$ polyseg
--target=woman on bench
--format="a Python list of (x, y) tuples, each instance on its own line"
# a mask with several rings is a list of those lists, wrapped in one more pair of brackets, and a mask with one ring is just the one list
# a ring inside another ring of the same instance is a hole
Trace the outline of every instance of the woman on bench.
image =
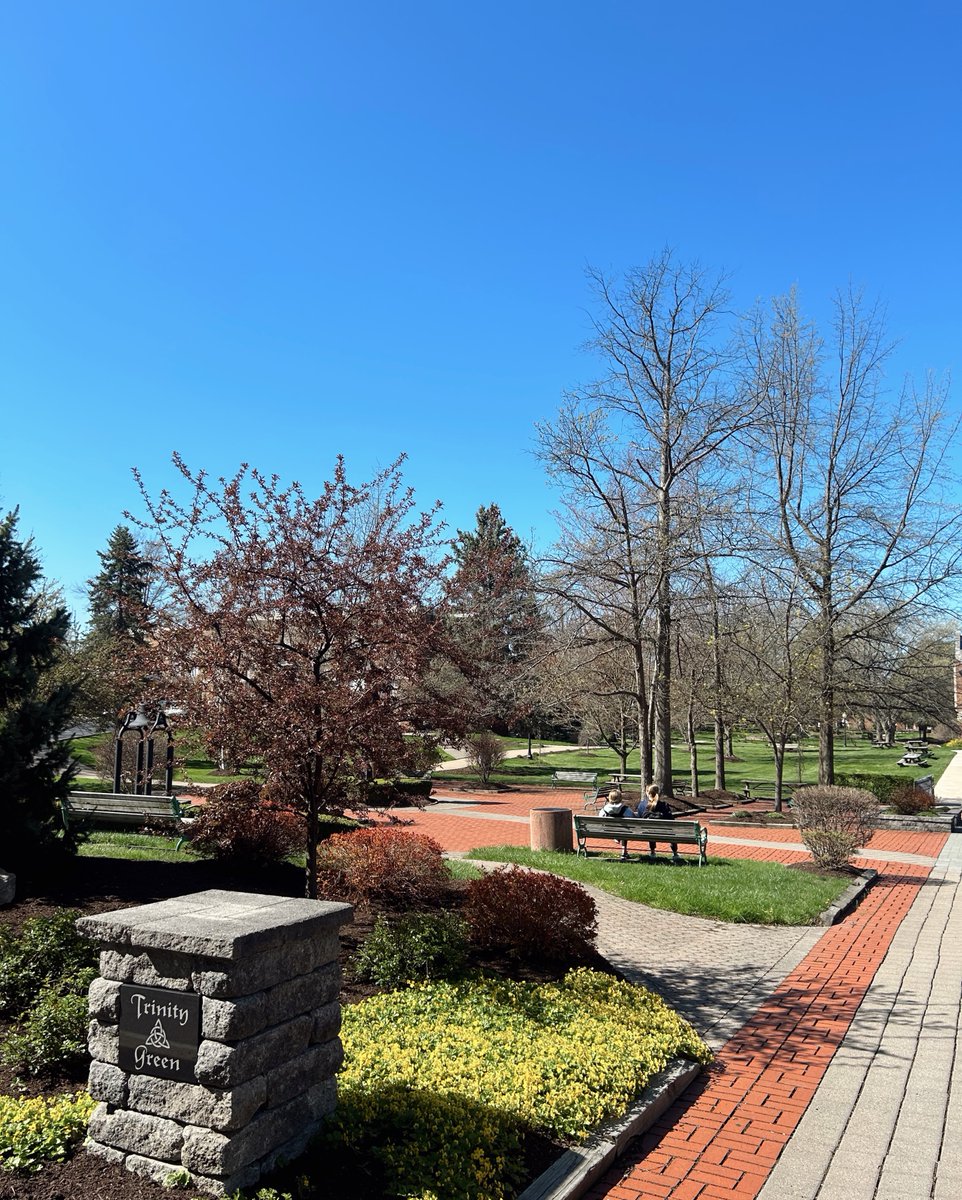
[[(636, 812), (624, 800), (620, 787), (616, 783), (610, 789), (600, 815), (608, 817), (636, 817)], [(621, 857), (624, 862), (629, 858), (627, 847), (627, 842), (621, 841), (622, 851)]]
[[(652, 784), (646, 788), (646, 794), (639, 805), (637, 816), (655, 819), (674, 820), (674, 813), (666, 801), (661, 797), (659, 786)], [(673, 863), (680, 863), (684, 861), (679, 855), (677, 849), (677, 843), (670, 843)], [(656, 859), (656, 843), (649, 841), (649, 858)], [(642, 805), (646, 807), (642, 811)]]

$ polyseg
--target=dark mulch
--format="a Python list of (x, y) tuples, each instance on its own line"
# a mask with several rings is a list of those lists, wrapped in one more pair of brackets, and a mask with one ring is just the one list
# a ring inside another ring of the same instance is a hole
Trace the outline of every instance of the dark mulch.
[[(12, 906), (0, 910), (0, 924), (16, 928), (32, 917), (51, 914), (67, 906), (87, 915), (217, 888), (297, 897), (303, 895), (304, 871), (285, 866), (243, 875), (206, 862), (161, 863), (87, 858), (76, 860), (52, 882), (37, 883)], [(49, 1164), (33, 1175), (0, 1171), (0, 1200), (170, 1200), (171, 1196), (195, 1194), (174, 1192), (80, 1152), (66, 1163)], [(343, 969), (342, 1004), (355, 1003), (382, 990), (353, 979), (346, 968), (348, 960), (373, 927), (380, 911), (368, 905), (356, 909), (354, 922), (342, 928), (341, 964)], [(475, 951), (471, 966), (513, 978), (541, 982), (559, 978), (568, 969), (541, 963), (519, 962), (510, 956)], [(32, 1094), (70, 1091), (85, 1086), (87, 1066), (84, 1061), (75, 1071), (40, 1080), (18, 1080), (0, 1063), (0, 1094)], [(564, 1147), (533, 1134), (525, 1140), (527, 1179), (533, 1179), (551, 1164)], [(323, 1194), (326, 1200), (378, 1200), (367, 1185), (359, 1192), (356, 1178), (338, 1178), (326, 1169)], [(461, 905), (465, 884), (454, 880), (444, 907), (455, 908)], [(609, 962), (593, 952), (582, 963), (597, 970), (613, 972)], [(284, 1188), (284, 1178), (262, 1182)], [(6, 1031), (0, 1022), (0, 1038)]]

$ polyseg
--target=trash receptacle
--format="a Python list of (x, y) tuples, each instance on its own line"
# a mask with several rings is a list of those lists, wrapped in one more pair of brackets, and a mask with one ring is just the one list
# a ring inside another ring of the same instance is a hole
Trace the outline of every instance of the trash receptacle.
[(573, 824), (571, 811), (566, 808), (553, 808), (535, 808), (530, 811), (530, 846), (532, 850), (552, 850), (573, 852)]

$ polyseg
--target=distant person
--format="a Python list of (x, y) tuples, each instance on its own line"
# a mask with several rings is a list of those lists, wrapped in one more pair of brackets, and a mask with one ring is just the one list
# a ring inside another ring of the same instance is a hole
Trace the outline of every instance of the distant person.
[[(651, 819), (673, 820), (675, 815), (668, 803), (661, 795), (659, 785), (651, 784), (646, 789), (646, 810), (643, 815), (639, 804), (639, 814)], [(683, 862), (677, 851), (677, 843), (670, 843), (673, 862), (678, 863)], [(656, 859), (656, 842), (649, 841), (649, 858)]]
[[(625, 802), (623, 794), (619, 786), (615, 784), (610, 788), (600, 815), (607, 817), (635, 817), (635, 811)], [(621, 860), (626, 861), (629, 857), (626, 841), (619, 841), (622, 848)]]

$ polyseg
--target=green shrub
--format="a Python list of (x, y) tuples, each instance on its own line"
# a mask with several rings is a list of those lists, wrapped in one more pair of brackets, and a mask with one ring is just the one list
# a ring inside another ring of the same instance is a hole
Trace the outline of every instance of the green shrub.
[(19, 1073), (34, 1076), (47, 1073), (84, 1056), (87, 1049), (88, 1010), (87, 991), (96, 972), (92, 968), (73, 977), (42, 989), (24, 1021), (9, 1032), (0, 1049), (0, 1060)]
[(267, 801), (262, 785), (252, 780), (224, 783), (211, 791), (209, 799), (191, 825), (190, 836), (191, 848), (201, 856), (253, 869), (280, 862), (303, 846), (303, 821), (293, 813)]
[(319, 895), (331, 899), (342, 899), (355, 903), (373, 899), (392, 904), (429, 904), (441, 899), (451, 886), (440, 843), (425, 835), (381, 827), (360, 829), (350, 833), (333, 835), (318, 847), (317, 874)]
[(872, 793), (883, 804), (890, 804), (892, 792), (904, 787), (906, 782), (905, 775), (881, 773), (857, 772), (840, 772), (835, 775), (835, 786), (858, 789)]
[(410, 981), (419, 981), (456, 978), (463, 972), (467, 958), (468, 942), (466, 921), (454, 914), (448, 913), (427, 914), (409, 913), (390, 921), (379, 917), (373, 930), (354, 957), (352, 966), (355, 974), (382, 987), (397, 988)]
[(94, 1107), (94, 1101), (85, 1091), (72, 1095), (63, 1095), (48, 1099), (43, 1097), (23, 1098), (0, 1096), (0, 1166), (7, 1170), (39, 1171), (45, 1162), (66, 1159), (79, 1142), (85, 1137), (88, 1118)]
[(86, 968), (96, 965), (98, 958), (95, 947), (77, 933), (74, 923), (80, 914), (73, 910), (64, 910), (52, 916), (33, 918), (25, 922), (18, 935), (0, 926), (0, 1015), (17, 1018), (30, 1006), (43, 988), (66, 977), (73, 977)]
[(561, 877), (516, 866), (500, 868), (468, 884), (465, 915), (470, 927), (472, 940), (484, 947), (507, 949), (523, 957), (553, 961), (577, 960), (593, 945), (597, 932), (597, 910), (595, 902), (581, 885)]
[(816, 785), (797, 789), (793, 797), (793, 809), (802, 839), (818, 866), (827, 869), (840, 868), (849, 864), (856, 849), (869, 841), (874, 831), (879, 809), (879, 801), (868, 791), (834, 785)]
[(433, 785), (431, 780), (394, 780), (390, 781), (377, 781), (367, 786), (362, 797), (365, 803), (373, 807), (380, 807), (392, 804), (413, 804), (423, 807), (426, 800), (430, 797)]

